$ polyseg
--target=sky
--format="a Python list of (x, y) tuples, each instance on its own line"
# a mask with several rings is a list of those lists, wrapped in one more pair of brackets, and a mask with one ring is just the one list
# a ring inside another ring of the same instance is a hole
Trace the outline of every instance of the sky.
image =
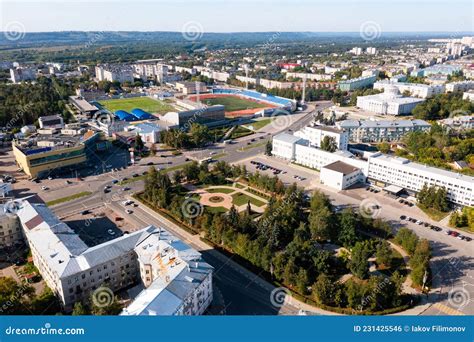
[(382, 32), (474, 32), (474, 1), (470, 0), (233, 0), (104, 0), (100, 1), (88, 0), (0, 0), (0, 32), (18, 28), (27, 32), (70, 31), (180, 31), (189, 29), (207, 32), (249, 32), (276, 31), (280, 32), (301, 31), (326, 32), (358, 32), (367, 23), (376, 27)]

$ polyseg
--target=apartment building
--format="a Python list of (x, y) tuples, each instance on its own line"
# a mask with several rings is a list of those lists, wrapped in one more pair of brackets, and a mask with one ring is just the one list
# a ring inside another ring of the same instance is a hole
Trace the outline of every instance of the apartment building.
[(17, 217), (11, 209), (15, 205), (13, 201), (9, 201), (2, 204), (0, 204), (0, 248), (9, 247), (13, 246), (23, 240), (21, 229), (20, 222)]
[(423, 98), (428, 98), (438, 94), (441, 94), (445, 92), (445, 85), (430, 85), (414, 83), (398, 82), (392, 82), (385, 80), (379, 81), (374, 84), (374, 89), (384, 90), (388, 88), (396, 87), (401, 94), (408, 92), (412, 96)]
[(344, 130), (348, 133), (349, 141), (358, 143), (381, 142), (386, 141), (388, 142), (399, 141), (408, 133), (416, 131), (430, 131), (431, 125), (425, 121), (421, 120), (344, 120), (342, 121), (336, 122), (336, 127)]
[(186, 95), (200, 93), (204, 93), (208, 92), (207, 85), (203, 82), (176, 82), (175, 86), (176, 90), (181, 92)]
[(333, 76), (332, 75), (322, 74), (301, 73), (297, 72), (287, 72), (285, 76), (286, 76), (286, 79), (296, 78), (309, 80), (314, 81), (327, 81), (331, 80)]
[[(202, 261), (200, 254), (161, 228), (151, 226), (94, 246), (89, 246), (66, 224), (60, 221), (45, 204), (34, 204), (22, 199), (17, 213), (27, 242), (31, 250), (33, 262), (48, 285), (61, 301), (66, 311), (71, 310), (75, 302), (88, 299), (93, 291), (102, 286), (106, 286), (114, 292), (138, 283), (143, 278), (145, 287), (162, 288), (161, 296), (155, 291), (151, 291), (156, 295), (153, 302), (158, 303), (164, 314), (168, 314), (165, 308), (174, 307), (177, 314), (201, 314), (212, 300), (212, 267)], [(187, 281), (193, 286), (176, 289), (181, 281)], [(176, 305), (179, 294), (183, 297), (180, 307)], [(139, 299), (136, 303), (144, 303)], [(164, 288), (169, 292), (163, 292)]]
[(119, 82), (121, 83), (128, 82), (132, 83), (134, 80), (132, 67), (128, 65), (110, 65), (106, 64), (104, 65), (100, 65), (96, 66), (95, 71), (97, 80), (100, 81)]
[(366, 76), (347, 80), (338, 82), (338, 88), (342, 91), (352, 91), (354, 90), (372, 86), (375, 82), (376, 80), (376, 76), (372, 75), (373, 76)]
[(158, 228), (156, 232), (138, 243), (134, 249), (138, 257), (141, 279), (145, 288), (120, 315), (202, 315), (210, 304), (213, 297), (212, 280), (213, 268), (203, 261), (201, 254), (179, 240), (164, 229)]
[(459, 91), (466, 92), (473, 89), (474, 89), (474, 81), (468, 80), (470, 81), (463, 81), (447, 83), (445, 86), (446, 92), (461, 92)]
[(25, 81), (35, 80), (36, 78), (37, 70), (33, 67), (17, 67), (15, 68), (11, 68), (10, 71), (10, 78), (12, 82), (16, 84)]

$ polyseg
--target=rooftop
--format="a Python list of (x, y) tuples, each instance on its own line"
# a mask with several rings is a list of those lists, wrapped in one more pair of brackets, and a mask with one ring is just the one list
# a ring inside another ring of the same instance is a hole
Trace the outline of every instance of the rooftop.
[(345, 163), (341, 161), (337, 161), (330, 164), (323, 166), (323, 168), (324, 168), (341, 173), (345, 176), (346, 175), (353, 173), (360, 170), (360, 169), (351, 165)]

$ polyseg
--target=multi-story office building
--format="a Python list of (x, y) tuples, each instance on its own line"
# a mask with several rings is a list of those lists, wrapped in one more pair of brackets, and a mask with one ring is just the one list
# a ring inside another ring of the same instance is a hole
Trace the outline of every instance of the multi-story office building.
[(474, 102), (474, 90), (470, 90), (468, 91), (463, 93), (463, 99), (468, 100), (472, 102)]
[(453, 203), (463, 206), (474, 206), (474, 177), (461, 174), (416, 163), (404, 158), (388, 156), (381, 153), (377, 153), (369, 157), (368, 178), (379, 185), (394, 185), (404, 189), (415, 193), (422, 189), (425, 184), (431, 186), (444, 187), (447, 191), (448, 200)]
[(385, 115), (394, 115), (409, 114), (418, 104), (423, 102), (423, 99), (412, 97), (405, 97), (400, 94), (398, 88), (388, 86), (384, 88), (384, 92), (385, 93), (365, 96), (357, 96), (357, 107), (367, 111)]
[(348, 132), (349, 137), (349, 141), (358, 143), (377, 142), (381, 142), (385, 141), (390, 142), (395, 141), (399, 141), (408, 133), (415, 131), (427, 131), (431, 128), (430, 124), (422, 120), (360, 120), (345, 120), (337, 122), (335, 126)]
[(137, 244), (135, 248), (140, 271), (141, 280), (145, 288), (122, 313), (122, 315), (202, 315), (210, 304), (213, 298), (212, 279), (213, 268), (203, 261), (201, 254), (179, 240), (164, 229), (157, 228), (157, 232), (151, 235), (146, 239)]
[[(367, 179), (379, 186), (388, 186), (392, 185), (412, 193), (418, 192), (424, 184), (446, 188), (449, 201), (461, 206), (474, 206), (474, 177), (440, 169), (412, 162), (407, 159), (385, 155), (378, 152), (368, 157), (368, 161), (355, 158), (349, 151), (338, 151), (330, 153), (310, 145), (309, 141), (285, 133), (274, 136), (272, 154), (277, 157), (292, 161), (299, 164), (319, 170), (333, 163), (340, 161), (360, 170), (360, 174), (356, 169), (331, 170), (338, 173), (343, 181), (345, 176), (361, 181)], [(337, 187), (352, 184), (348, 178), (345, 182), (339, 181), (339, 185), (329, 176), (322, 179), (327, 185)], [(325, 175), (330, 175), (334, 172), (325, 172)]]
[(20, 223), (17, 216), (14, 213), (12, 206), (15, 202), (11, 201), (1, 204), (0, 205), (0, 248), (9, 247), (13, 246), (23, 240)]
[(294, 133), (294, 136), (304, 139), (309, 141), (311, 145), (320, 148), (323, 141), (325, 137), (332, 138), (338, 150), (347, 150), (349, 138), (348, 133), (344, 130), (336, 127), (328, 126), (307, 126), (302, 129)]
[(372, 75), (373, 76), (368, 76), (356, 78), (338, 82), (338, 88), (342, 91), (352, 91), (354, 90), (372, 86), (375, 82), (376, 80), (376, 76)]
[(409, 92), (411, 96), (422, 98), (426, 98), (431, 97), (438, 94), (444, 93), (445, 89), (445, 85), (430, 85), (414, 83), (396, 82), (392, 82), (386, 80), (382, 81), (379, 81), (374, 84), (374, 89), (384, 90), (388, 88), (396, 87), (402, 95), (405, 92)]

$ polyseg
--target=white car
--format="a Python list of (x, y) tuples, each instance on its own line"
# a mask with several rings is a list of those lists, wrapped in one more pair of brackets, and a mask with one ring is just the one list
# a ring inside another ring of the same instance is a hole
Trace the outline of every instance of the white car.
[(125, 206), (129, 205), (133, 203), (133, 201), (129, 200), (127, 200), (121, 203)]
[(42, 186), (41, 189), (45, 191), (45, 190), (49, 190), (50, 189), (46, 186)]

